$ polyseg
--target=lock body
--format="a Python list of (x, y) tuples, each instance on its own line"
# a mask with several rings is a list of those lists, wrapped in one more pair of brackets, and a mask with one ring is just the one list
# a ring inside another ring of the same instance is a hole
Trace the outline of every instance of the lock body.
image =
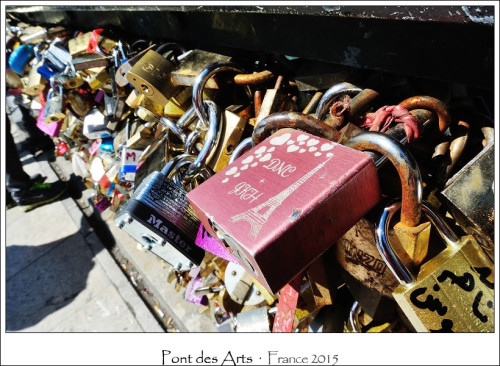
[(493, 264), (472, 236), (468, 235), (461, 238), (459, 245), (455, 247), (449, 247), (421, 266), (416, 282), (408, 286), (401, 285), (395, 291), (393, 296), (417, 332), (494, 332), (494, 281)]
[(327, 249), (346, 231), (377, 203), (380, 194), (376, 168), (372, 162), (365, 154), (297, 130), (282, 129), (247, 152), (234, 162), (186, 195), (209, 233), (232, 251), (233, 256), (270, 292), (275, 293), (310, 264)]
[(199, 265), (203, 259), (205, 252), (194, 244), (200, 222), (185, 197), (186, 192), (158, 171), (150, 174), (143, 180), (131, 199), (118, 211), (114, 219), (115, 223), (136, 240), (152, 252), (180, 271), (185, 271)]
[(153, 50), (150, 50), (139, 60), (126, 75), (127, 80), (137, 89), (147, 97), (151, 99), (155, 102), (164, 106), (174, 94), (176, 90), (170, 79), (170, 73), (174, 67), (172, 63)]
[(476, 237), (481, 246), (491, 259), (494, 260), (494, 194), (493, 190), (494, 178), (494, 144), (491, 144), (486, 147), (473, 159), (450, 179), (441, 194), (444, 203), (465, 232)]

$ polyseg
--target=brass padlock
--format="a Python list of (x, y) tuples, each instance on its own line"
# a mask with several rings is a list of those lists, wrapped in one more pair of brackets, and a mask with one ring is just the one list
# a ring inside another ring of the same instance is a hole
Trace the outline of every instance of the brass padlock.
[[(199, 74), (207, 67), (215, 62), (224, 63), (231, 61), (231, 57), (224, 55), (197, 49), (193, 50), (181, 60), (179, 65), (171, 72), (172, 81), (174, 85), (183, 86), (192, 86), (194, 85)], [(206, 88), (213, 89), (218, 89), (218, 85), (212, 77), (206, 83)]]
[(236, 106), (230, 106), (225, 111), (224, 115), (223, 130), (222, 129), (220, 140), (214, 153), (208, 162), (208, 166), (215, 172), (218, 172), (227, 166), (231, 155), (234, 149), (239, 143), (247, 122), (249, 120), (245, 117), (241, 117), (231, 111), (232, 107), (238, 107)]
[(126, 75), (127, 80), (137, 89), (147, 97), (159, 104), (164, 106), (168, 101), (176, 92), (176, 88), (171, 81), (170, 74), (174, 67), (172, 63), (164, 58), (158, 53), (152, 50), (150, 50), (134, 65)]
[(28, 77), (28, 81), (26, 86), (24, 89), (25, 93), (31, 96), (36, 96), (41, 90), (45, 89), (46, 84), (47, 80), (41, 75), (37, 71), (38, 67), (42, 65), (44, 61), (41, 61), (32, 66), (29, 72)]
[[(104, 85), (110, 81), (110, 76), (105, 66), (97, 68), (96, 73), (93, 74), (88, 76), (86, 81), (91, 89), (94, 90), (102, 88)], [(87, 72), (90, 70), (88, 68)]]
[(494, 242), (494, 190), (494, 145), (492, 142), (478, 154), (448, 181), (446, 186), (439, 195), (440, 198), (465, 232), (476, 237), (478, 242), (489, 257), (494, 261), (494, 251), (495, 247)]
[(376, 231), (377, 248), (389, 268), (400, 283), (392, 295), (405, 314), (411, 324), (417, 332), (494, 332), (494, 265), (471, 234), (458, 238), (442, 218), (423, 201), (422, 207), (424, 212), (437, 230), (446, 245), (445, 249), (422, 265), (419, 270), (416, 279), (412, 274), (401, 262), (394, 252), (386, 235), (391, 217), (400, 207), (399, 203), (393, 204), (385, 209), (379, 221)]

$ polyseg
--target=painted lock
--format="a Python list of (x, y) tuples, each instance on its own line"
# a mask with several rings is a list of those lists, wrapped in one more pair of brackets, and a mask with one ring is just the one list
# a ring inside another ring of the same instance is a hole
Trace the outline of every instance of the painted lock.
[(366, 154), (298, 130), (282, 129), (248, 151), (224, 169), (186, 195), (206, 229), (228, 248), (236, 259), (270, 292), (275, 293), (294, 278), (325, 251), (344, 233), (371, 209), (379, 201), (380, 193), (376, 168), (371, 159)]

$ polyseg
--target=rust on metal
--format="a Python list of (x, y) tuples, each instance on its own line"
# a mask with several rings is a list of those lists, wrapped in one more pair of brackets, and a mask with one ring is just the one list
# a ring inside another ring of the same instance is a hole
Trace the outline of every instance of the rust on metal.
[(271, 71), (266, 70), (259, 72), (255, 72), (251, 74), (238, 74), (234, 76), (234, 80), (235, 84), (242, 85), (256, 85), (264, 83), (270, 80), (274, 77), (274, 75)]
[(307, 105), (302, 112), (303, 114), (307, 114), (314, 113), (315, 110), (320, 100), (323, 95), (323, 93), (318, 91), (318, 92), (315, 93)]
[(278, 113), (274, 113), (263, 119), (255, 126), (252, 137), (254, 145), (258, 144), (277, 130), (284, 128), (289, 128), (298, 129), (319, 137), (322, 137), (335, 142), (340, 138), (341, 133), (323, 122), (314, 117), (297, 112), (280, 112)]
[(258, 89), (258, 90), (255, 91), (254, 96), (254, 110), (256, 118), (258, 116), (261, 109), (263, 99), (262, 92), (262, 91)]
[(434, 112), (438, 116), (439, 122), (439, 130), (442, 134), (449, 127), (451, 122), (451, 118), (449, 114), (446, 106), (443, 102), (438, 99), (428, 96), (415, 96), (406, 99), (398, 104), (403, 107), (409, 111), (416, 109), (425, 109)]
[(370, 105), (372, 101), (376, 99), (379, 95), (379, 93), (371, 89), (363, 89), (363, 90), (354, 97), (353, 97), (349, 103), (349, 107), (346, 113), (346, 118), (351, 118), (355, 116), (361, 115)]

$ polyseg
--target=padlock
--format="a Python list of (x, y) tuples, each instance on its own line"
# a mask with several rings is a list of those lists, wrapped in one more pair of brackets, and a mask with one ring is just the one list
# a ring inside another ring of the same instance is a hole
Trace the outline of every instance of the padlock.
[(441, 200), (466, 233), (474, 235), (480, 245), (493, 262), (494, 258), (494, 191), (494, 150), (495, 145), (491, 143), (484, 148), (470, 161), (447, 182), (445, 187), (438, 195)]
[(191, 104), (192, 88), (190, 87), (184, 87), (186, 88), (181, 88), (177, 94), (171, 97), (167, 103), (164, 107), (163, 111), (163, 115), (170, 118), (178, 118), (182, 116), (187, 110)]
[(115, 75), (115, 80), (118, 86), (125, 87), (129, 82), (126, 77), (128, 73), (137, 62), (137, 61), (141, 59), (143, 55), (156, 46), (153, 44), (125, 61), (117, 68)]
[(147, 97), (159, 104), (164, 106), (172, 96), (176, 93), (177, 89), (171, 82), (170, 74), (174, 67), (172, 63), (164, 58), (158, 53), (150, 49), (145, 55), (141, 57), (126, 75), (127, 80), (137, 89)]
[(214, 316), (216, 328), (218, 332), (224, 333), (228, 333), (235, 332), (235, 329), (234, 318), (231, 314), (224, 311), (221, 306), (217, 306), (214, 311)]
[(224, 115), (223, 128), (221, 134), (220, 140), (212, 156), (208, 161), (208, 165), (214, 172), (218, 172), (227, 166), (231, 155), (234, 149), (239, 143), (242, 135), (245, 129), (246, 124), (248, 120), (246, 117), (241, 117), (231, 111), (233, 109), (231, 105), (230, 107), (226, 108)]
[[(96, 73), (92, 75), (89, 75), (86, 80), (89, 86), (92, 90), (96, 90), (101, 88), (111, 80), (110, 76), (106, 68), (107, 67), (101, 67), (96, 69)], [(90, 69), (86, 70), (89, 71)]]
[(55, 86), (51, 81), (51, 86), (52, 86), (47, 95), (47, 98), (44, 109), (44, 119), (43, 119), (45, 123), (51, 123), (60, 122), (65, 117), (64, 108), (64, 100), (63, 89), (61, 84), (57, 85), (58, 92), (59, 93), (55, 94)]
[(279, 111), (284, 101), (285, 96), (282, 90), (283, 76), (278, 76), (275, 85), (273, 89), (267, 89), (261, 104), (258, 115), (256, 115), (256, 123), (260, 122), (263, 119), (271, 114)]
[(92, 35), (92, 32), (87, 32), (76, 37), (72, 38), (68, 41), (68, 50), (72, 57), (76, 57), (86, 52), (88, 46)]
[(270, 327), (269, 310), (267, 306), (262, 306), (255, 309), (243, 311), (237, 314), (234, 321), (235, 325), (235, 332), (239, 332), (264, 333), (270, 332)]
[[(172, 84), (179, 86), (193, 86), (195, 83), (198, 76), (205, 68), (214, 63), (227, 63), (231, 61), (231, 57), (224, 55), (206, 51), (198, 49), (194, 49), (181, 60), (178, 66), (175, 67), (171, 72)], [(206, 88), (213, 89), (217, 89), (218, 85), (214, 79), (210, 78), (206, 83)]]
[(30, 59), (33, 57), (34, 53), (33, 46), (31, 45), (22, 44), (15, 49), (10, 55), (8, 60), (8, 64), (10, 68), (18, 74), (18, 75), (23, 76), (24, 70), (26, 65), (28, 65)]
[(96, 53), (83, 53), (77, 57), (73, 58), (72, 62), (73, 66), (76, 71), (85, 70), (95, 68), (105, 67), (109, 65), (109, 61), (107, 57), (101, 55)]
[[(120, 152), (121, 158), (121, 163), (119, 173), (119, 180), (126, 182), (134, 182), (136, 173), (137, 167), (138, 162), (143, 152), (142, 150), (138, 150), (132, 149), (127, 148), (125, 143)], [(125, 129), (126, 132), (125, 137), (127, 141), (130, 136), (130, 124), (128, 120)]]
[(468, 235), (458, 238), (441, 217), (423, 201), (422, 209), (446, 244), (446, 248), (421, 266), (416, 277), (404, 266), (394, 252), (387, 236), (388, 225), (392, 216), (400, 207), (399, 203), (393, 204), (386, 208), (378, 223), (376, 231), (377, 248), (389, 268), (401, 284), (394, 291), (393, 296), (413, 327), (418, 332), (494, 332), (494, 267), (492, 262), (479, 245), (473, 235)]
[(69, 64), (69, 71), (66, 72), (66, 71), (62, 73), (57, 76), (57, 80), (62, 84), (65, 89), (76, 89), (80, 87), (84, 84), (85, 80), (84, 76), (79, 72), (76, 72), (75, 68), (74, 67), (72, 63), (70, 66)]
[(62, 118), (60, 121), (52, 123), (45, 123), (44, 120), (44, 112), (45, 106), (42, 106), (42, 107), (38, 116), (36, 125), (40, 130), (46, 134), (51, 137), (55, 137), (58, 136), (63, 122)]
[(77, 116), (82, 117), (86, 115), (91, 109), (92, 105), (85, 94), (81, 93), (77, 90), (69, 90), (66, 94), (67, 103), (75, 113)]
[(61, 71), (65, 69), (67, 65), (72, 65), (72, 57), (70, 53), (61, 45), (61, 38), (57, 38), (52, 41), (50, 45), (44, 54), (44, 58), (47, 60), (59, 70)]
[[(348, 148), (297, 130), (286, 129), (278, 131), (269, 138), (249, 151), (187, 195), (204, 226), (210, 233), (232, 251), (233, 256), (271, 293), (275, 293), (310, 264), (374, 206), (379, 200), (379, 189), (376, 168), (368, 157)], [(309, 235), (312, 231), (321, 233), (320, 237)], [(274, 260), (279, 257), (279, 264)]]
[(200, 264), (203, 259), (205, 252), (194, 244), (200, 222), (186, 198), (186, 191), (180, 186), (173, 182), (171, 178), (175, 173), (178, 161), (171, 160), (160, 172), (153, 172), (143, 180), (130, 199), (116, 214), (114, 220), (118, 227), (123, 230), (149, 250), (167, 262), (179, 271), (186, 271)]
[(96, 107), (93, 107), (85, 116), (83, 122), (83, 133), (87, 138), (91, 140), (100, 138), (111, 137), (111, 135), (106, 128), (107, 124), (107, 120), (103, 113)]
[(27, 85), (25, 89), (26, 94), (32, 96), (36, 96), (39, 92), (45, 88), (47, 81), (44, 77), (37, 72), (38, 67), (42, 65), (41, 60), (38, 64), (33, 65), (29, 72), (28, 77), (28, 81)]

